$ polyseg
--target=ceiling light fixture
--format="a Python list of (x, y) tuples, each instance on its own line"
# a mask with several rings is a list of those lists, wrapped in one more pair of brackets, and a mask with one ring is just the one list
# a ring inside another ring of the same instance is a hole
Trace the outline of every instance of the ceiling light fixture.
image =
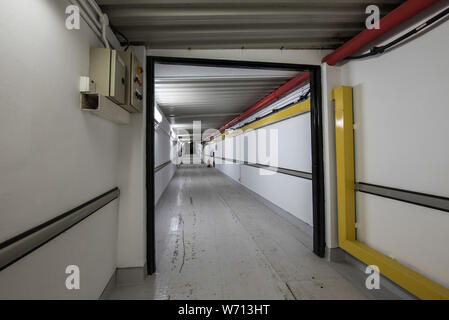
[(163, 119), (162, 115), (156, 106), (154, 108), (154, 119), (155, 119), (157, 123), (161, 123)]

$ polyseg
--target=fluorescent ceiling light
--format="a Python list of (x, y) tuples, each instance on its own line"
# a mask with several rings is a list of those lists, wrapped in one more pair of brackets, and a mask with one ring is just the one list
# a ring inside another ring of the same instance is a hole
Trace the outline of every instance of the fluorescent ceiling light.
[(154, 120), (155, 118), (156, 122), (161, 123), (163, 118), (161, 113), (159, 111), (157, 107), (155, 105), (154, 110)]

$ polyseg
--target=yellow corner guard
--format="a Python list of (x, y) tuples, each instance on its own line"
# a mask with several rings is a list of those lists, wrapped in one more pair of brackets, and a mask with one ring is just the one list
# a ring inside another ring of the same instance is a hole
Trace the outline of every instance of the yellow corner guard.
[(375, 265), (379, 267), (380, 273), (411, 293), (421, 299), (449, 299), (449, 289), (431, 280), (362, 243), (356, 240), (355, 210), (354, 152), (353, 129), (353, 118), (352, 87), (342, 86), (333, 90), (332, 94), (332, 98), (335, 102), (336, 149), (337, 173), (338, 213), (338, 233), (339, 246), (344, 250), (356, 258), (368, 265)]

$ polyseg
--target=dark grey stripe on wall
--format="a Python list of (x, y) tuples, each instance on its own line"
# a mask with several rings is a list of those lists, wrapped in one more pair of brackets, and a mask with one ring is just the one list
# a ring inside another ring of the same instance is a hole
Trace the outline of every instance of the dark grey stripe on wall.
[(382, 186), (359, 182), (355, 186), (356, 191), (362, 192), (387, 198), (409, 203), (426, 207), (443, 211), (449, 212), (449, 198), (416, 192), (394, 188)]
[(302, 178), (310, 180), (312, 180), (312, 175), (311, 173), (295, 170), (282, 168), (259, 164), (251, 163), (246, 162), (237, 160), (218, 157), (214, 157), (216, 158), (227, 161), (253, 167), (272, 171), (277, 172), (284, 174)]
[(171, 160), (168, 161), (154, 168), (154, 172), (156, 173), (171, 163)]
[(0, 244), (0, 271), (4, 269), (40, 247), (88, 217), (111, 202), (119, 197), (120, 191), (117, 187), (73, 209), (54, 218), (40, 225), (14, 237)]

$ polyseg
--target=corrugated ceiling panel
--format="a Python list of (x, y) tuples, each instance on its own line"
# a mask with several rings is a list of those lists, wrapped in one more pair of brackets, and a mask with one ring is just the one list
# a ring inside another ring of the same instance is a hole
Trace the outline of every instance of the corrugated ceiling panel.
[(112, 24), (136, 44), (144, 44), (152, 48), (190, 48), (194, 49), (203, 48), (241, 48), (334, 49), (364, 29), (366, 16), (365, 10), (368, 5), (378, 4), (383, 16), (405, 1), (401, 0), (285, 0), (277, 1), (259, 0), (255, 1), (241, 0), (214, 1), (198, 0), (97, 0), (102, 8), (109, 16)]

